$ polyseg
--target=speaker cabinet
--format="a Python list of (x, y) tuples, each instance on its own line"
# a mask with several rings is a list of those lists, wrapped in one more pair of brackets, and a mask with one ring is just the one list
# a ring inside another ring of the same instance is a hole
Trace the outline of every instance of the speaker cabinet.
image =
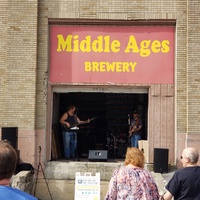
[(16, 127), (2, 127), (2, 140), (6, 140), (12, 145), (15, 150), (19, 149), (18, 148), (18, 128)]
[(95, 161), (99, 162), (100, 161), (105, 161), (103, 162), (107, 161), (107, 150), (89, 150), (89, 156), (88, 157), (89, 161)]
[(168, 155), (169, 151), (168, 149), (154, 148), (154, 162), (153, 169), (154, 167), (154, 172), (163, 173), (167, 173), (168, 171)]

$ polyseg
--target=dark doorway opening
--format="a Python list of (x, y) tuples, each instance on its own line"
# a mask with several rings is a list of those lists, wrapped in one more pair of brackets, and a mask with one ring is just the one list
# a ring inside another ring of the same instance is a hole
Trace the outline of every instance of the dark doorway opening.
[(59, 119), (67, 109), (70, 104), (74, 104), (78, 109), (78, 117), (82, 120), (95, 117), (96, 119), (87, 124), (79, 126), (79, 130), (77, 132), (77, 138), (78, 142), (77, 147), (77, 153), (79, 157), (88, 157), (89, 150), (108, 150), (108, 157), (122, 157), (128, 145), (128, 115), (132, 116), (133, 111), (135, 110), (139, 111), (143, 123), (142, 134), (142, 139), (145, 140), (147, 139), (147, 128), (148, 94), (124, 93), (104, 93), (82, 92), (70, 92), (68, 93), (55, 93), (54, 96), (55, 100), (53, 104), (53, 127), (57, 126), (56, 127), (57, 132), (56, 134), (58, 137), (56, 141), (56, 147), (60, 153), (60, 158), (64, 157), (63, 154), (62, 132), (60, 128)]

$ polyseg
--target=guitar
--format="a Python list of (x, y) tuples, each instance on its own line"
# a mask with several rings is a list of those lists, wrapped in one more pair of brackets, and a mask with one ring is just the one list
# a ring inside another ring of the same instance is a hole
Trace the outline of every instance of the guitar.
[(129, 130), (129, 138), (131, 138), (134, 133), (134, 132), (131, 131), (136, 131), (137, 130), (137, 126), (134, 125), (131, 130), (130, 132)]
[(69, 126), (71, 127), (67, 127), (67, 125), (65, 124), (60, 125), (62, 126), (62, 130), (67, 131), (71, 130), (76, 131), (74, 130), (79, 130), (79, 127), (77, 126), (82, 125), (90, 122), (96, 119), (98, 118), (96, 117), (92, 117), (94, 118), (90, 118), (89, 121), (89, 122), (88, 121), (87, 119), (87, 121), (83, 121), (80, 123), (76, 123), (72, 125)]
[(141, 119), (137, 118), (135, 121), (133, 126), (131, 126), (131, 130), (129, 130), (129, 138), (133, 137), (132, 136), (135, 132), (136, 131), (137, 131), (139, 124), (139, 120)]

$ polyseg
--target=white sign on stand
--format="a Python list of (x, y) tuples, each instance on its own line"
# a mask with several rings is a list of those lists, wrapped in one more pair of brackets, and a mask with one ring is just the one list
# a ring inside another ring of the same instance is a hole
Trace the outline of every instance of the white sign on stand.
[(75, 200), (100, 200), (100, 173), (96, 173), (96, 175), (94, 176), (91, 175), (91, 173), (84, 173), (83, 177), (80, 173), (81, 172), (76, 172), (75, 183)]

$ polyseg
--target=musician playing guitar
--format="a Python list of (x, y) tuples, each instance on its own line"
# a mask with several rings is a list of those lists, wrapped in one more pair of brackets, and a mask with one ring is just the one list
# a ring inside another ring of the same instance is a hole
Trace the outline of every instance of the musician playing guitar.
[(60, 119), (61, 126), (63, 135), (64, 153), (66, 159), (69, 160), (70, 160), (71, 157), (74, 161), (75, 159), (75, 154), (77, 146), (77, 139), (76, 130), (79, 128), (75, 125), (78, 125), (86, 123), (90, 123), (91, 119), (89, 119), (85, 121), (80, 120), (76, 114), (76, 108), (74, 105), (70, 105), (67, 112), (64, 113)]
[(133, 115), (133, 119), (131, 121), (129, 128), (129, 136), (131, 143), (131, 147), (137, 147), (138, 149), (138, 141), (141, 140), (141, 134), (142, 124), (142, 120), (140, 118), (140, 114), (136, 111), (134, 111)]

